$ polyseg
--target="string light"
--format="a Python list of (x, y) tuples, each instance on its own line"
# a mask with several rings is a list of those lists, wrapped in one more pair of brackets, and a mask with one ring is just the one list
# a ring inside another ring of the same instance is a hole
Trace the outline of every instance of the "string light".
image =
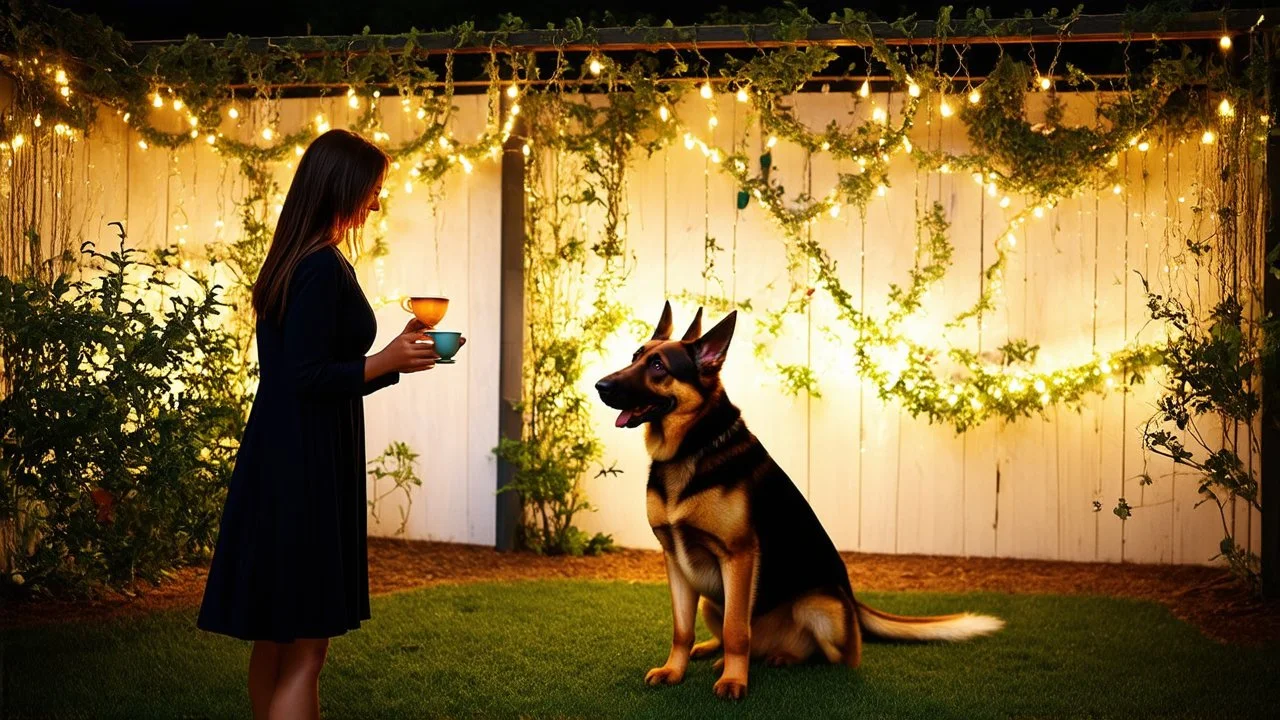
[(712, 115), (708, 120), (708, 124), (710, 128), (715, 128), (718, 124), (718, 120), (716, 116)]
[(1119, 184), (1117, 184), (1113, 186), (1113, 194), (1117, 195), (1121, 194), (1122, 190), (1122, 186)]
[(163, 99), (158, 92), (153, 94), (152, 104), (154, 108), (159, 108), (163, 107), (164, 103)]
[(227, 115), (232, 119), (238, 119), (239, 115), (238, 109), (234, 106), (229, 108)]
[(685, 133), (683, 140), (684, 145), (687, 150), (692, 150), (695, 144), (695, 141), (690, 133)]
[(670, 118), (670, 113), (667, 107), (664, 105), (659, 108), (659, 117), (663, 122), (667, 122)]
[(952, 108), (949, 104), (945, 98), (940, 102), (940, 113), (943, 118), (948, 118), (952, 116), (954, 112)]
[(711, 85), (708, 81), (704, 81), (700, 89), (700, 94), (703, 99), (710, 99), (712, 96), (712, 89)]
[(981, 94), (979, 90), (973, 88), (968, 95), (968, 101), (972, 104), (978, 104), (981, 100)]
[(910, 97), (915, 98), (920, 97), (921, 93), (921, 88), (912, 80), (908, 80), (908, 93)]
[(172, 103), (173, 111), (181, 111), (184, 105), (183, 101), (181, 99), (175, 98)]
[(1222, 50), (1226, 51), (1232, 49), (1233, 41), (1229, 35), (1224, 34), (1220, 37), (1219, 42), (1219, 46)]
[(859, 89), (858, 94), (861, 98), (865, 98), (869, 97), (870, 92), (869, 81), (864, 79), (864, 80)]
[(55, 76), (55, 82), (60, 85), (64, 85), (68, 84), (68, 77), (64, 69), (57, 69)]
[(322, 113), (317, 113), (314, 119), (315, 128), (318, 134), (322, 134), (328, 131), (330, 127), (325, 117)]
[(513, 99), (517, 97), (519, 93), (518, 87), (514, 83), (508, 87), (506, 92), (507, 96)]
[(140, 139), (137, 144), (140, 149), (144, 151), (148, 149), (148, 145), (145, 140)]
[(603, 69), (603, 65), (599, 59), (593, 57), (589, 64), (589, 69), (592, 74), (597, 76), (600, 75)]
[(1235, 111), (1228, 99), (1224, 98), (1220, 103), (1218, 107), (1218, 112), (1221, 117), (1234, 117)]
[(273, 139), (274, 135), (274, 131), (270, 127), (266, 127), (261, 131), (261, 135), (263, 139), (269, 141)]
[(1050, 89), (1051, 85), (1051, 80), (1047, 77), (1042, 76), (1039, 80), (1039, 85), (1040, 89), (1046, 91)]
[(887, 115), (884, 109), (879, 107), (874, 107), (872, 116), (874, 121), (882, 123), (887, 123)]
[(736, 94), (736, 98), (738, 102), (745, 103), (749, 100), (748, 95), (745, 89), (740, 88)]
[(19, 133), (14, 136), (11, 141), (11, 147), (16, 150), (22, 147), (25, 143), (25, 137)]
[(38, 113), (35, 117), (33, 121), (34, 126), (38, 128), (42, 126), (42, 115)]
[(1212, 130), (1206, 130), (1201, 137), (1201, 142), (1204, 144), (1211, 144), (1215, 142), (1216, 136)]
[(778, 140), (776, 136), (771, 135), (767, 141), (766, 146), (771, 149), (776, 145)]
[(215, 135), (211, 134), (207, 134), (205, 140), (208, 145), (214, 145), (216, 141)]
[(1007, 196), (1003, 196), (998, 203), (1001, 208), (1007, 208), (1011, 203), (1011, 199)]
[(295, 145), (295, 156), (301, 157), (305, 152), (304, 148), (300, 145)]
[(1142, 141), (1136, 146), (1140, 152), (1147, 152), (1150, 147), (1149, 143), (1146, 141)]

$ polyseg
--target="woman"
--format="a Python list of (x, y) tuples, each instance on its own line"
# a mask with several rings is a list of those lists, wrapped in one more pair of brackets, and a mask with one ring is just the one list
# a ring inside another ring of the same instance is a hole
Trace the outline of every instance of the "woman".
[(326, 656), (328, 638), (342, 634), (370, 618), (367, 575), (365, 446), (362, 396), (398, 382), (401, 374), (431, 369), (438, 358), (416, 318), (383, 351), (364, 357), (377, 335), (375, 317), (358, 284), (354, 270), (336, 247), (349, 229), (359, 228), (376, 209), (389, 158), (379, 149), (354, 133), (334, 129), (314, 140), (298, 164), (265, 261), (253, 290), (261, 380), (236, 460), (197, 625), (201, 629), (254, 641), (249, 670), (249, 688), (254, 718), (318, 718), (318, 678)]

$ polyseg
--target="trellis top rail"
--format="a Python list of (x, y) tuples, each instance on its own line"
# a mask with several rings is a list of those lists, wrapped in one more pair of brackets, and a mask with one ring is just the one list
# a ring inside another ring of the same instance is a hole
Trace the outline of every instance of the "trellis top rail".
[[(770, 48), (788, 45), (819, 45), (831, 47), (860, 47), (866, 43), (844, 35), (839, 24), (815, 24), (802, 40), (780, 38), (778, 25), (698, 25), (694, 26), (606, 28), (588, 30), (586, 36), (569, 39), (568, 29), (476, 32), (463, 37), (454, 32), (418, 33), (411, 38), (415, 47), (424, 51), (451, 51), (461, 54), (497, 52), (606, 52)], [(1068, 24), (1039, 18), (992, 19), (985, 22), (992, 27), (1008, 26), (1010, 31), (997, 35), (975, 33), (964, 19), (950, 24), (960, 34), (937, 37), (938, 22), (924, 19), (910, 26), (910, 33), (888, 22), (868, 22), (864, 27), (878, 40), (895, 46), (940, 44), (953, 45), (1042, 42), (1087, 43), (1137, 41), (1206, 40), (1274, 27), (1280, 16), (1280, 8), (1255, 9), (1189, 13), (1168, 18), (1150, 19), (1122, 14), (1080, 16)], [(325, 45), (344, 44), (346, 52), (361, 53), (380, 46), (394, 51), (407, 45), (410, 35), (369, 35), (353, 36), (297, 36), (248, 38), (250, 48), (288, 45), (300, 51), (313, 42), (321, 55)], [(136, 41), (135, 47), (175, 44), (182, 41)]]

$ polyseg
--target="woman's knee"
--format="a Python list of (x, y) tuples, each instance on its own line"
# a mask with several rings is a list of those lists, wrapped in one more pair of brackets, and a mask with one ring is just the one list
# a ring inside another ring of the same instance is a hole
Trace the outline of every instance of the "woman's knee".
[(287, 648), (282, 656), (282, 672), (289, 674), (304, 674), (318, 676), (322, 669), (327, 655), (328, 639), (298, 639), (285, 647)]

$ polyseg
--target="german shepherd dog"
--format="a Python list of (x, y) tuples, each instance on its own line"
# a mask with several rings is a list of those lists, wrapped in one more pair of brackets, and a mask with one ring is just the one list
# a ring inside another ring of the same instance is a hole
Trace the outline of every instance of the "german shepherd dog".
[[(665, 664), (649, 671), (644, 681), (651, 685), (681, 683), (689, 661), (723, 651), (714, 692), (724, 699), (746, 697), (749, 660), (759, 657), (775, 667), (803, 663), (819, 652), (827, 662), (859, 666), (862, 634), (897, 640), (961, 640), (998, 631), (1004, 624), (998, 618), (967, 613), (932, 617), (903, 617), (876, 610), (855, 600), (845, 564), (805, 498), (743, 422), (740, 411), (729, 401), (719, 377), (736, 324), (736, 311), (702, 335), (701, 308), (683, 338), (673, 342), (671, 308), (667, 302), (653, 336), (636, 351), (630, 365), (601, 379), (595, 386), (604, 404), (620, 411), (615, 426), (631, 428), (645, 425), (646, 447), (652, 459), (646, 493), (647, 518), (664, 552), (674, 619), (673, 643)], [(701, 613), (714, 638), (695, 645), (695, 617), (701, 599)]]

